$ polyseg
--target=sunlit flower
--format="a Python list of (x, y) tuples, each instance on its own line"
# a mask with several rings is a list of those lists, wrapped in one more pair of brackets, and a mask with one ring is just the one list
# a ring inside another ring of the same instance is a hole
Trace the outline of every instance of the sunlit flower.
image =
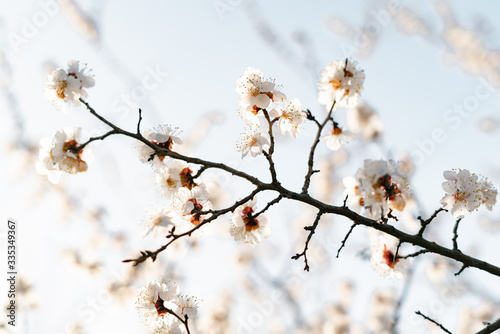
[(57, 105), (60, 109), (65, 111), (65, 104), (70, 103), (76, 105), (80, 104), (79, 99), (88, 97), (85, 89), (94, 86), (95, 82), (92, 76), (88, 72), (85, 64), (73, 60), (68, 63), (68, 69), (66, 70), (59, 68), (53, 71), (48, 77), (45, 87), (44, 96), (50, 101)]
[(297, 138), (300, 134), (300, 130), (299, 125), (305, 122), (307, 117), (306, 113), (302, 110), (302, 106), (299, 100), (296, 98), (287, 103), (285, 108), (279, 109), (279, 113), (273, 111), (273, 114), (279, 115), (279, 127), (283, 135), (289, 132), (292, 138)]
[(401, 279), (403, 276), (409, 264), (408, 260), (400, 258), (399, 255), (395, 254), (397, 246), (394, 242), (390, 244), (389, 240), (380, 234), (379, 238), (373, 241), (371, 247), (371, 263), (375, 271), (382, 276), (387, 276), (391, 278)]
[(321, 139), (326, 141), (326, 146), (330, 149), (334, 151), (339, 150), (344, 144), (348, 143), (355, 138), (355, 134), (348, 130), (344, 131), (339, 127), (335, 124), (332, 128), (331, 133), (322, 137)]
[(233, 236), (236, 241), (240, 240), (246, 243), (255, 244), (259, 242), (263, 238), (268, 238), (271, 234), (271, 228), (269, 224), (269, 220), (267, 216), (263, 214), (255, 217), (255, 209), (256, 199), (252, 199), (252, 200), (241, 206), (236, 209), (233, 214), (229, 232)]
[(165, 237), (169, 232), (175, 225), (174, 220), (174, 216), (170, 209), (166, 207), (161, 207), (152, 209), (148, 212), (146, 217), (143, 221), (144, 229), (140, 236), (142, 239), (150, 233), (152, 233), (154, 237), (158, 238)]
[(179, 307), (180, 311), (180, 315), (185, 316), (183, 315), (187, 315), (189, 319), (192, 319), (197, 315), (199, 299), (195, 297), (191, 296), (183, 295), (178, 295), (173, 301), (173, 303)]
[(163, 195), (164, 196), (169, 199), (177, 192), (179, 188), (184, 187), (188, 189), (191, 189), (197, 186), (197, 183), (193, 180), (194, 172), (190, 164), (180, 160), (174, 160), (168, 168), (167, 167), (159, 169), (156, 175), (156, 184)]
[(244, 134), (244, 138), (241, 141), (237, 146), (237, 151), (242, 151), (242, 158), (246, 156), (249, 152), (253, 158), (254, 157), (260, 154), (262, 154), (263, 146), (270, 146), (269, 136), (265, 133), (256, 132), (252, 134)]
[(321, 73), (320, 83), (318, 83), (319, 91), (318, 100), (320, 104), (325, 105), (327, 109), (331, 108), (334, 101), (336, 101), (336, 107), (354, 107), (358, 102), (359, 95), (362, 89), (365, 77), (363, 70), (357, 69), (356, 63), (348, 60), (344, 61), (337, 61), (329, 63)]
[(144, 287), (140, 289), (136, 303), (136, 307), (139, 313), (139, 315), (144, 324), (152, 329), (161, 329), (166, 321), (171, 323), (173, 316), (168, 313), (167, 308), (171, 310), (176, 305), (171, 302), (179, 292), (179, 288), (175, 282), (168, 281), (168, 282), (154, 280), (150, 282)]
[(184, 220), (189, 223), (191, 228), (201, 223), (206, 215), (202, 214), (203, 211), (207, 211), (211, 209), (211, 204), (209, 200), (209, 196), (203, 184), (202, 184), (191, 189), (184, 188), (180, 188), (173, 200), (172, 204), (178, 215)]
[(40, 141), (40, 146), (38, 160), (36, 164), (36, 169), (38, 173), (47, 177), (51, 183), (58, 183), (60, 175), (59, 170), (70, 174), (74, 174), (86, 171), (88, 167), (87, 162), (92, 159), (89, 148), (81, 149), (79, 140), (81, 129), (68, 127), (57, 132), (53, 141), (47, 138)]
[[(178, 132), (178, 129), (173, 129), (167, 125), (158, 127), (157, 129), (148, 129), (144, 131), (143, 135), (147, 140), (161, 148), (168, 150), (173, 150), (175, 145), (179, 145), (182, 144), (182, 139), (177, 136)], [(137, 148), (140, 161), (146, 163), (150, 163), (159, 168), (164, 168), (165, 166), (163, 162), (167, 156), (154, 150), (154, 149), (140, 141), (137, 141)]]
[(263, 78), (262, 72), (254, 68), (249, 67), (245, 71), (244, 75), (237, 80), (237, 86), (236, 91), (241, 94), (240, 101), (240, 105), (243, 110), (254, 114), (255, 116), (262, 109), (266, 109), (271, 102), (281, 102), (286, 100), (286, 96), (276, 88), (274, 82), (270, 81), (264, 81)]
[(345, 195), (349, 195), (349, 204), (356, 208), (365, 208), (369, 217), (379, 219), (386, 217), (391, 209), (401, 211), (405, 208), (406, 202), (405, 198), (411, 198), (411, 193), (405, 179), (406, 172), (401, 169), (401, 164), (392, 161), (378, 160), (364, 160), (364, 166), (358, 169), (355, 178), (348, 177), (343, 180), (346, 187)]
[(53, 139), (49, 138), (44, 138), (40, 140), (39, 147), (39, 151), (38, 160), (35, 165), (37, 173), (47, 178), (50, 183), (57, 184), (61, 177), (63, 172), (58, 169), (53, 159), (52, 155), (53, 143)]
[(496, 203), (496, 198), (498, 194), (498, 192), (493, 186), (487, 179), (483, 179), (485, 180), (480, 180), (478, 184), (479, 192), (481, 196), (481, 203), (485, 205), (487, 209), (491, 211), (493, 207)]
[(443, 190), (447, 193), (440, 201), (442, 208), (449, 211), (456, 218), (462, 218), (467, 211), (471, 212), (479, 207), (482, 202), (482, 197), (479, 189), (478, 176), (469, 172), (468, 170), (459, 170), (458, 172), (450, 171), (445, 171), (443, 175), (447, 181), (442, 184)]

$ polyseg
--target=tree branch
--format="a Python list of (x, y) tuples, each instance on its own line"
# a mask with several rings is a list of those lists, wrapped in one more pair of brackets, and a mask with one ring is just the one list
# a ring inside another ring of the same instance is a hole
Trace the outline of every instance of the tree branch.
[(433, 323), (439, 327), (445, 332), (449, 334), (453, 334), (448, 330), (443, 326), (443, 325), (432, 319), (423, 314), (419, 311), (414, 312), (418, 315), (422, 316), (425, 319)]
[(307, 254), (308, 246), (313, 234), (314, 234), (317, 227), (320, 219), (323, 214), (324, 213), (320, 210), (317, 214), (314, 222), (312, 226), (308, 226), (304, 227), (304, 229), (310, 231), (306, 241), (304, 249), (302, 253), (298, 253), (290, 258), (296, 260), (303, 256), (305, 264), (304, 271), (309, 271), (309, 267), (308, 263)]
[(341, 250), (343, 249), (348, 238), (352, 232), (354, 228), (357, 224), (355, 223), (353, 223), (350, 228), (350, 229), (343, 240), (340, 247), (337, 252), (336, 258), (338, 258)]
[(497, 319), (497, 320), (490, 324), (489, 324), (484, 328), (475, 334), (487, 334), (492, 333), (499, 329), (500, 329), (500, 318)]

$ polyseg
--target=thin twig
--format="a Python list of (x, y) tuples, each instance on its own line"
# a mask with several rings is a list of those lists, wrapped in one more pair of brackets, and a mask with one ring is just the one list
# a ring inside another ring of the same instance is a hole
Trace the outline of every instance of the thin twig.
[(269, 126), (268, 132), (270, 139), (270, 144), (269, 151), (267, 152), (263, 151), (263, 153), (268, 161), (272, 180), (273, 184), (278, 182), (277, 177), (277, 175), (274, 162), (272, 156), (274, 152), (275, 143), (274, 139), (273, 130), (273, 122), (272, 122), (268, 113), (266, 109), (263, 109), (263, 113), (268, 123), (268, 128)]
[(258, 216), (266, 211), (273, 205), (281, 201), (282, 198), (283, 200), (283, 196), (281, 194), (273, 200), (267, 203), (267, 205), (262, 210), (252, 216), (255, 218), (258, 217)]
[(137, 131), (138, 136), (141, 132), (140, 131), (140, 126), (142, 119), (142, 111), (139, 107), (138, 113), (139, 119), (138, 117), (137, 130)]
[(425, 249), (423, 250), (421, 250), (414, 253), (403, 256), (398, 256), (399, 259), (405, 259), (413, 257), (416, 257), (422, 254), (428, 253), (429, 251)]
[(446, 210), (442, 208), (438, 208), (427, 220), (423, 220), (420, 215), (416, 218), (420, 221), (421, 225), (421, 227), (418, 233), (419, 236), (422, 236), (424, 231), (428, 224), (430, 224), (433, 219), (435, 219), (439, 212), (440, 213), (442, 211), (446, 211)]
[(439, 327), (445, 332), (449, 334), (453, 334), (448, 330), (441, 324), (434, 320), (423, 314), (419, 311), (414, 312), (418, 315), (422, 316), (425, 319), (433, 323)]
[(92, 137), (86, 142), (80, 145), (77, 149), (80, 151), (84, 149), (87, 145), (94, 141), (101, 140), (103, 140), (109, 136), (116, 134), (118, 134), (118, 132), (114, 130), (112, 130), (108, 132), (101, 136), (96, 137)]
[(338, 258), (341, 251), (343, 249), (348, 238), (352, 232), (354, 228), (357, 224), (355, 223), (353, 223), (350, 228), (348, 232), (342, 242), (340, 247), (337, 252), (336, 258)]
[(324, 121), (319, 125), (315, 139), (312, 146), (310, 150), (308, 161), (308, 171), (305, 177), (304, 183), (302, 189), (302, 194), (307, 194), (310, 183), (311, 178), (314, 173), (313, 167), (314, 165), (314, 157), (315, 151), (317, 146), (320, 141), (322, 131), (325, 126), (330, 118), (334, 107), (337, 101), (333, 100), (332, 106), (327, 115)]
[(320, 211), (317, 214), (314, 222), (313, 225), (304, 227), (304, 229), (309, 231), (309, 234), (305, 243), (304, 249), (302, 253), (298, 253), (290, 258), (296, 260), (303, 256), (305, 264), (304, 271), (309, 271), (309, 266), (307, 256), (307, 252), (310, 240), (311, 240), (313, 234), (314, 234), (323, 213), (324, 212)]
[(461, 268), (458, 272), (453, 275), (456, 276), (457, 276), (461, 274), (468, 266), (464, 264), (463, 264)]
[(457, 241), (458, 235), (458, 228), (459, 224), (462, 219), (463, 218), (459, 218), (458, 220), (457, 218), (453, 231), (453, 236), (452, 240), (453, 244), (453, 248), (454, 250), (458, 250), (458, 245)]

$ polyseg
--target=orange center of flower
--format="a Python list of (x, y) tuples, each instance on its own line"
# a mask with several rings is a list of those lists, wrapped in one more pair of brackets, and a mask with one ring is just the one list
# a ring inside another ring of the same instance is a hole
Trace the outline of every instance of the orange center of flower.
[(396, 264), (399, 260), (394, 254), (393, 252), (387, 249), (385, 243), (384, 245), (383, 257), (385, 261), (385, 262), (389, 267), (393, 269)]
[(61, 80), (63, 81), (58, 81), (58, 88), (56, 89), (56, 93), (59, 98), (63, 99), (66, 97), (65, 92), (66, 87), (68, 86), (68, 82), (65, 80)]
[(169, 177), (166, 181), (167, 185), (171, 188), (175, 186), (176, 183), (174, 179), (173, 181), (173, 179)]
[(164, 302), (159, 296), (158, 299), (156, 303), (155, 302), (155, 307), (157, 311), (159, 317), (163, 317), (168, 314), (167, 308), (164, 306)]
[(190, 219), (190, 221), (193, 225), (197, 226), (201, 221), (201, 212), (203, 208), (203, 206), (197, 202), (198, 201), (194, 198), (192, 198), (187, 201), (193, 203), (194, 207), (190, 213), (188, 213), (192, 215)]
[(336, 90), (342, 87), (341, 86), (340, 80), (331, 80), (329, 82), (330, 84), (333, 88), (334, 89)]
[(251, 108), (250, 112), (251, 111), (254, 115), (257, 115), (260, 109), (260, 108), (255, 105)]
[(62, 148), (63, 152), (69, 152), (75, 155), (76, 156), (78, 161), (82, 161), (81, 160), (82, 151), (78, 149), (79, 145), (77, 141), (74, 139), (64, 143)]
[(338, 127), (334, 127), (333, 129), (332, 127), (332, 133), (333, 135), (337, 135), (337, 136), (341, 134), (342, 133), (342, 129)]
[(259, 221), (251, 215), (254, 211), (252, 207), (250, 207), (246, 206), (242, 211), (242, 218), (245, 224), (245, 228), (246, 232), (250, 232), (259, 228)]
[(454, 193), (453, 196), (456, 202), (461, 202), (467, 200), (465, 199), (466, 195), (465, 192), (457, 191), (459, 192)]
[(192, 176), (192, 171), (188, 168), (186, 167), (179, 173), (182, 187), (184, 187), (190, 189), (190, 190), (197, 185), (194, 181), (193, 174)]

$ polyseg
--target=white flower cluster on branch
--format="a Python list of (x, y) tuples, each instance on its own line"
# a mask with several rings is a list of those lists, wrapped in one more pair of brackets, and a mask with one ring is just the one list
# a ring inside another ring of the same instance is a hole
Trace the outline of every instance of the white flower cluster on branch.
[[(342, 242), (337, 257), (355, 226), (364, 225), (376, 231), (376, 237), (372, 238), (370, 259), (374, 270), (382, 276), (400, 279), (406, 274), (410, 258), (426, 253), (435, 253), (462, 263), (459, 273), (471, 266), (500, 277), (500, 268), (465, 254), (458, 247), (458, 226), (465, 213), (476, 210), (483, 204), (489, 211), (496, 203), (497, 191), (489, 181), (465, 170), (445, 171), (442, 187), (446, 193), (440, 202), (441, 206), (427, 221), (417, 216), (421, 226), (417, 234), (408, 234), (390, 223), (399, 219), (392, 213), (406, 210), (412, 194), (406, 178), (407, 173), (402, 162), (366, 159), (355, 175), (343, 178), (346, 197), (342, 206), (336, 206), (322, 202), (309, 194), (311, 178), (321, 171), (314, 168), (316, 150), (320, 141), (325, 141), (328, 149), (337, 151), (355, 138), (356, 134), (365, 142), (378, 140), (384, 127), (374, 110), (366, 104), (357, 104), (366, 75), (349, 59), (329, 63), (321, 74), (318, 100), (329, 111), (322, 121), (308, 109), (304, 110), (298, 98), (289, 100), (273, 80), (265, 80), (262, 73), (254, 68), (247, 68), (243, 76), (238, 79), (236, 90), (239, 95), (240, 116), (246, 121), (247, 131), (236, 148), (244, 158), (249, 152), (252, 157), (263, 155), (267, 161), (271, 181), (265, 182), (247, 173), (224, 164), (183, 155), (177, 151), (183, 143), (178, 129), (167, 125), (141, 132), (141, 109), (135, 133), (127, 131), (115, 125), (96, 112), (84, 99), (87, 95), (85, 89), (94, 86), (94, 80), (88, 73), (86, 66), (77, 61), (70, 61), (67, 70), (57, 69), (49, 76), (45, 92), (46, 98), (62, 107), (68, 104), (82, 104), (94, 116), (111, 128), (109, 132), (81, 143), (80, 129), (66, 128), (56, 133), (55, 138), (41, 140), (36, 170), (52, 182), (57, 182), (62, 173), (76, 174), (87, 171), (90, 156), (87, 146), (97, 140), (103, 140), (109, 136), (118, 134), (135, 139), (140, 161), (153, 167), (157, 189), (169, 201), (168, 205), (151, 209), (146, 215), (141, 236), (167, 237), (168, 242), (155, 251), (141, 251), (141, 256), (135, 259), (123, 260), (138, 265), (148, 259), (156, 261), (157, 255), (178, 239), (195, 235), (207, 224), (225, 215), (230, 215), (229, 234), (236, 241), (254, 245), (271, 236), (271, 223), (266, 211), (284, 199), (306, 204), (318, 211), (312, 225), (303, 227), (309, 233), (302, 252), (291, 257), (296, 260), (303, 257), (305, 263), (304, 270), (309, 271), (307, 252), (313, 235), (325, 215), (340, 215), (352, 220), (352, 226)], [(153, 281), (139, 291), (137, 308), (145, 324), (156, 333), (189, 333), (188, 320), (197, 315), (197, 298), (180, 295), (178, 286), (173, 282)], [(308, 119), (316, 128), (316, 135), (311, 147), (306, 167), (307, 171), (301, 191), (288, 190), (280, 182), (274, 161), (275, 136), (274, 129), (298, 139)], [(226, 208), (215, 208), (203, 179), (207, 169), (217, 169), (249, 182), (255, 189)], [(448, 211), (457, 219), (453, 232), (453, 250), (424, 238), (424, 231), (441, 211)], [(335, 121), (331, 114), (339, 108), (347, 108), (347, 120), (352, 132)], [(277, 192), (278, 196), (264, 205), (263, 209), (257, 210), (257, 195), (263, 192)], [(403, 243), (418, 246), (421, 250), (405, 256), (398, 254)]]
[(175, 282), (167, 281), (168, 282), (155, 280), (150, 282), (144, 287), (140, 289), (136, 303), (136, 307), (142, 322), (156, 334), (180, 334), (189, 333), (188, 324), (188, 319), (192, 319), (197, 315), (198, 309), (198, 298), (179, 294), (179, 287)]

